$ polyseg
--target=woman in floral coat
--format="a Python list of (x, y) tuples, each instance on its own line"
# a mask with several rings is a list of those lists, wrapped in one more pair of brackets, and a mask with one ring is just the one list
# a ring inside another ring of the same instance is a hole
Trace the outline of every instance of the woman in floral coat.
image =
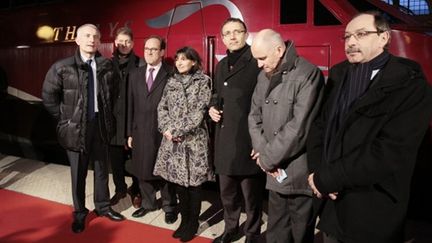
[(158, 107), (158, 124), (159, 130), (164, 136), (160, 146), (153, 174), (159, 176), (166, 180), (177, 184), (177, 191), (179, 198), (179, 204), (182, 221), (178, 229), (174, 232), (173, 237), (178, 238), (183, 242), (192, 240), (199, 227), (198, 219), (201, 206), (199, 187), (202, 183), (214, 179), (214, 173), (208, 159), (208, 133), (206, 124), (204, 120), (205, 109), (209, 103), (211, 95), (210, 78), (203, 73), (201, 67), (201, 59), (196, 51), (190, 47), (183, 47), (176, 52), (175, 60), (176, 72), (173, 77), (168, 80), (161, 100)]

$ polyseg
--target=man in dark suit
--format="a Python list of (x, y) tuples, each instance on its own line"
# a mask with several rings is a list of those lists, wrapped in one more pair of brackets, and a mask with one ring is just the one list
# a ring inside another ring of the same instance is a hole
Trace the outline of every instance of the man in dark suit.
[(244, 199), (247, 218), (245, 224), (244, 231), (248, 242), (256, 241), (260, 233), (262, 206), (262, 197), (264, 189), (264, 175), (249, 154), (252, 149), (251, 140), (248, 129), (248, 116), (250, 109), (251, 99), (257, 80), (257, 76), (260, 70), (255, 59), (251, 56), (250, 46), (245, 43), (248, 36), (246, 25), (240, 19), (230, 18), (223, 23), (221, 30), (222, 38), (227, 49), (227, 56), (220, 61), (216, 67), (215, 84), (215, 91), (210, 104), (209, 115), (216, 124), (215, 143), (215, 156), (214, 161), (216, 172), (219, 176), (220, 195), (224, 210), (225, 229), (222, 235), (216, 238), (213, 242), (230, 242), (237, 238), (242, 201)]
[(172, 72), (172, 68), (162, 61), (165, 53), (165, 42), (160, 36), (151, 36), (145, 41), (144, 54), (146, 64), (132, 71), (129, 77), (129, 93), (128, 102), (129, 106), (128, 113), (128, 145), (132, 150), (132, 172), (139, 180), (142, 199), (142, 206), (131, 215), (134, 217), (142, 217), (149, 212), (157, 209), (156, 192), (160, 187), (162, 202), (162, 208), (165, 213), (165, 222), (172, 225), (177, 219), (177, 214), (175, 210), (177, 202), (174, 185), (160, 178), (153, 175), (153, 171), (158, 151), (162, 138), (162, 134), (158, 131), (157, 114), (157, 107), (162, 95), (168, 78)]
[[(114, 68), (114, 71), (118, 73), (118, 93), (117, 97), (114, 97), (114, 106), (113, 111), (116, 121), (116, 132), (114, 136), (111, 140), (110, 153), (110, 159), (115, 189), (115, 193), (110, 201), (111, 205), (116, 205), (120, 199), (125, 198), (128, 191), (133, 205), (136, 209), (141, 207), (141, 197), (138, 179), (127, 171), (125, 169), (125, 163), (128, 157), (130, 151), (127, 146), (126, 141), (127, 107), (127, 91), (129, 74), (131, 70), (144, 65), (144, 60), (135, 55), (133, 51), (134, 43), (132, 30), (127, 27), (121, 27), (116, 31), (116, 35), (114, 43), (116, 48), (113, 54), (112, 60)], [(131, 176), (132, 180), (132, 184), (128, 190), (125, 180), (125, 176)]]
[(411, 60), (391, 55), (386, 49), (390, 40), (390, 28), (383, 16), (376, 12), (366, 12), (355, 16), (347, 25), (344, 36), (347, 60), (334, 66), (330, 71), (328, 83), (332, 88), (321, 114), (311, 127), (308, 143), (308, 160), (311, 173), (308, 180), (317, 198), (316, 207), (320, 216), (318, 227), (324, 234), (324, 242), (329, 243), (345, 242), (392, 243), (403, 243), (404, 225), (409, 197), (410, 183), (416, 159), (417, 151), (427, 128), (432, 114), (432, 89), (427, 83), (419, 65)]
[(57, 130), (59, 143), (66, 149), (71, 168), (73, 204), (74, 208), (72, 230), (75, 234), (83, 231), (85, 227), (85, 219), (89, 211), (85, 206), (85, 190), (87, 171), (90, 162), (94, 162), (94, 197), (95, 211), (97, 215), (106, 217), (115, 221), (122, 221), (124, 217), (110, 208), (109, 198), (107, 156), (108, 152), (108, 145), (114, 131), (112, 109), (112, 92), (115, 80), (111, 61), (101, 56), (97, 51), (100, 44), (100, 33), (96, 26), (89, 24), (78, 27), (76, 41), (79, 47), (74, 56), (56, 62), (48, 71), (43, 86), (42, 95), (44, 106), (58, 121)]

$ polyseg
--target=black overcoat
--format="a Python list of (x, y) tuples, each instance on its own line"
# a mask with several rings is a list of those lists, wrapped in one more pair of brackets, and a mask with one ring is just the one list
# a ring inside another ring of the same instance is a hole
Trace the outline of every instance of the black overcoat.
[(172, 67), (164, 63), (156, 76), (150, 91), (148, 91), (146, 80), (146, 65), (133, 70), (129, 73), (129, 81), (128, 102), (129, 106), (128, 113), (128, 127), (127, 125), (128, 136), (131, 136), (133, 140), (132, 145), (132, 156), (131, 173), (140, 179), (145, 180), (159, 179), (153, 175), (153, 171), (158, 151), (162, 138), (162, 134), (158, 131), (157, 114), (157, 107), (161, 98), (168, 78), (172, 72)]
[(309, 168), (315, 173), (314, 181), (320, 193), (338, 192), (337, 200), (316, 200), (316, 209), (322, 209), (318, 228), (327, 233), (338, 236), (343, 242), (352, 243), (366, 242), (371, 243), (392, 243), (403, 242), (404, 222), (408, 205), (410, 184), (416, 159), (417, 151), (430, 121), (432, 110), (432, 92), (418, 64), (407, 59), (392, 56), (385, 67), (379, 71), (368, 90), (352, 105), (334, 138), (334, 146), (327, 156), (323, 157), (323, 142), (330, 112), (334, 107), (337, 94), (347, 74), (349, 63), (345, 61), (330, 69), (329, 83), (334, 86), (320, 116), (311, 127), (307, 143)]
[(120, 65), (119, 61), (118, 52), (116, 51), (113, 55), (112, 59), (114, 71), (118, 73), (117, 78), (117, 88), (116, 97), (114, 97), (114, 103), (113, 112), (116, 122), (116, 132), (114, 136), (111, 140), (112, 145), (124, 146), (126, 143), (126, 137), (127, 111), (128, 83), (129, 75), (130, 71), (136, 68), (145, 64), (144, 60), (137, 56), (132, 52), (129, 55), (127, 63)]
[(217, 65), (214, 84), (215, 91), (210, 106), (217, 105), (218, 101), (223, 100), (223, 121), (216, 124), (215, 139), (215, 154), (214, 161), (216, 173), (224, 175), (251, 175), (259, 173), (260, 169), (251, 158), (250, 154), (252, 149), (251, 140), (248, 129), (248, 116), (250, 109), (252, 95), (257, 82), (257, 76), (260, 71), (255, 60), (251, 54), (249, 45), (230, 71), (227, 57), (223, 58)]

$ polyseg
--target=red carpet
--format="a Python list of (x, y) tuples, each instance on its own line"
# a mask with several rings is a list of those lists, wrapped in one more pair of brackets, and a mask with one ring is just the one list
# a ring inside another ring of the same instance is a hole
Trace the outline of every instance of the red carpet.
[[(72, 221), (72, 208), (66, 205), (3, 189), (0, 189), (0, 243), (28, 243), (32, 242), (55, 243), (144, 243), (153, 243), (180, 242), (171, 237), (172, 231), (127, 220), (117, 223), (102, 217), (96, 217), (94, 213), (90, 213), (87, 218), (85, 231), (79, 234), (72, 233), (70, 228)], [(190, 242), (199, 243), (207, 243), (212, 241), (203, 237), (197, 237)]]

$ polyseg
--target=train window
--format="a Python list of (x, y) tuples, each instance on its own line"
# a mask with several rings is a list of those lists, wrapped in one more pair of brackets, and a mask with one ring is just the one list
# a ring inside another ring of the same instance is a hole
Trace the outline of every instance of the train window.
[[(363, 12), (371, 10), (375, 10), (381, 12), (382, 12), (382, 10), (367, 1), (349, 0), (348, 0), (353, 7), (357, 9), (359, 12)], [(384, 16), (390, 24), (398, 24), (403, 23), (400, 19), (396, 18), (393, 16), (387, 13), (383, 13)]]
[(281, 0), (280, 3), (280, 23), (283, 24), (297, 24), (306, 23), (307, 21), (307, 0)]
[(430, 9), (427, 2), (424, 0), (401, 0), (397, 1), (389, 0), (381, 0), (390, 5), (392, 5), (398, 7), (401, 11), (407, 14), (414, 15), (427, 15), (431, 13)]
[(340, 25), (341, 23), (332, 13), (328, 11), (328, 10), (319, 0), (315, 0), (314, 3), (314, 24), (317, 26), (336, 25)]

